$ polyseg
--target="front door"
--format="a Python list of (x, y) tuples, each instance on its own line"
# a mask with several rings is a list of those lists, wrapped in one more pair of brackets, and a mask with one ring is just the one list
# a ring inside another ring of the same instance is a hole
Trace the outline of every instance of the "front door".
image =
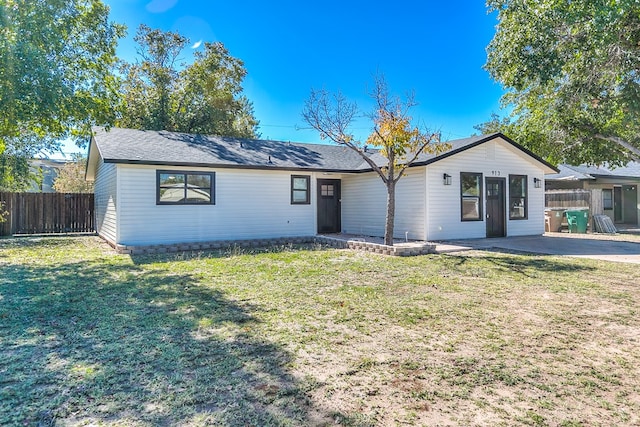
[(622, 222), (622, 189), (619, 185), (614, 188), (614, 222), (618, 223)]
[(485, 186), (486, 190), (486, 237), (502, 237), (506, 236), (505, 217), (505, 178), (486, 178)]
[(341, 181), (334, 179), (319, 179), (317, 182), (317, 203), (318, 207), (317, 222), (317, 233), (339, 233), (341, 230), (341, 216), (340, 199)]
[(623, 222), (627, 224), (638, 224), (638, 220), (637, 193), (637, 185), (622, 185), (623, 201)]

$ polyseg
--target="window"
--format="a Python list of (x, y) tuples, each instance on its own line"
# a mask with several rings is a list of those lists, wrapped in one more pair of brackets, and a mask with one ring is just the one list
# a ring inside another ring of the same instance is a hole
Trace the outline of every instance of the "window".
[(477, 221), (482, 220), (482, 201), (481, 197), (482, 193), (482, 173), (475, 173), (461, 172), (461, 221)]
[(603, 209), (606, 210), (612, 210), (613, 208), (613, 190), (611, 189), (603, 189), (602, 191)]
[(326, 197), (333, 197), (334, 195), (334, 185), (330, 184), (322, 184), (321, 187), (321, 196)]
[(310, 204), (310, 176), (302, 175), (291, 175), (291, 204)]
[(215, 184), (215, 173), (207, 173), (176, 171), (157, 171), (157, 204), (215, 204), (215, 196), (214, 192)]
[(527, 175), (509, 175), (509, 219), (513, 220), (526, 219), (528, 214), (527, 209), (528, 201)]

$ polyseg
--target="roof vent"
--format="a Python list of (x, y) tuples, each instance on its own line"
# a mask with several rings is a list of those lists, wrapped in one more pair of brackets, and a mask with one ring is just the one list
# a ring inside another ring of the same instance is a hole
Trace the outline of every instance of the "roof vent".
[(268, 156), (268, 163), (271, 164), (272, 164), (271, 156)]

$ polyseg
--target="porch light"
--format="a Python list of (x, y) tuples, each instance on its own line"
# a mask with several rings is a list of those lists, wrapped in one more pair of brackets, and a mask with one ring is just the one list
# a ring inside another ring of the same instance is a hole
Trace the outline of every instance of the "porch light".
[(446, 173), (444, 173), (443, 176), (443, 181), (444, 185), (451, 185), (452, 181), (451, 179), (452, 177)]
[(541, 186), (542, 180), (538, 178), (534, 178), (534, 187), (537, 188), (541, 188)]

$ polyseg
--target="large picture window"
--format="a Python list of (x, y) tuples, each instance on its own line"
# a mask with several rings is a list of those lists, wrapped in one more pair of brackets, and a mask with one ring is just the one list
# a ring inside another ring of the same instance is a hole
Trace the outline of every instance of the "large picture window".
[(291, 175), (291, 204), (310, 204), (310, 176), (304, 175)]
[(157, 171), (157, 204), (215, 204), (215, 173), (188, 172), (180, 171)]
[(606, 210), (612, 210), (613, 208), (613, 190), (611, 189), (603, 189), (602, 192), (603, 209)]
[(482, 173), (477, 173), (461, 172), (461, 221), (477, 221), (482, 220)]
[(527, 175), (509, 175), (509, 219), (514, 220), (523, 219), (527, 219), (528, 211), (527, 213), (528, 200)]

